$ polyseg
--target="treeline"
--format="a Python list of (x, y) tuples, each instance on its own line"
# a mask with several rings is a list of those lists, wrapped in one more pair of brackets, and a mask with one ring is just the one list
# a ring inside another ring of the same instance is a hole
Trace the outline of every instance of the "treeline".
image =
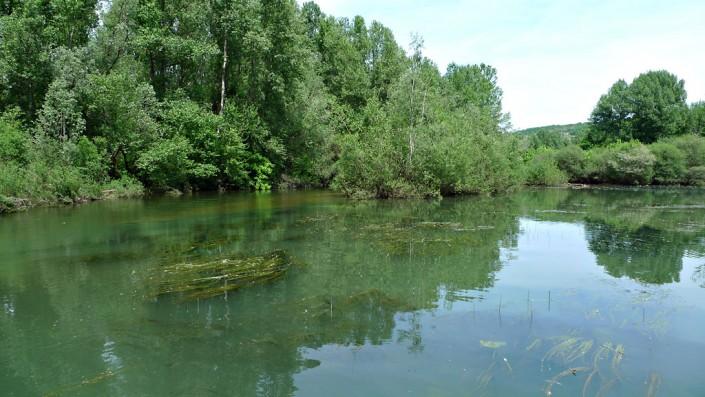
[[(524, 184), (551, 184), (566, 181), (618, 181), (604, 175), (623, 174), (619, 161), (634, 166), (629, 158), (645, 152), (633, 139), (647, 144), (683, 134), (703, 134), (703, 105), (686, 106), (684, 84), (665, 72), (650, 72), (628, 85), (621, 80), (599, 101), (581, 148), (564, 149), (586, 160), (569, 169), (556, 151), (563, 141), (523, 140), (510, 133), (509, 116), (503, 112), (496, 70), (489, 65), (450, 65), (443, 74), (423, 53), (423, 40), (414, 37), (407, 52), (395, 39), (390, 30), (381, 23), (327, 16), (312, 1), (299, 7), (294, 0), (113, 0), (3, 0), (0, 6), (0, 210), (11, 206), (136, 195), (145, 191), (297, 188), (309, 186), (331, 187), (354, 197), (424, 197), (454, 194), (502, 192)], [(644, 160), (657, 176), (658, 156), (685, 157), (685, 170), (669, 181), (697, 183), (700, 165), (676, 143), (667, 141)], [(621, 182), (651, 183), (647, 171), (641, 178), (621, 178)], [(592, 163), (612, 167), (607, 171), (593, 171)], [(615, 147), (578, 153), (582, 150), (611, 144)]]
[(113, 0), (7, 0), (0, 3), (0, 194), (6, 206), (13, 203), (9, 198), (25, 198), (33, 202), (71, 201), (165, 190), (268, 189), (279, 187), (332, 186), (350, 195), (368, 197), (434, 196), (441, 193), (498, 192), (521, 183), (516, 165), (521, 161), (516, 141), (502, 134), (510, 125), (501, 109), (502, 92), (497, 85), (495, 68), (485, 65), (450, 65), (444, 75), (422, 52), (422, 40), (414, 38), (408, 55), (387, 27), (377, 22), (368, 24), (359, 16), (351, 20), (325, 15), (314, 2), (299, 7), (294, 0)]
[(650, 71), (640, 75), (630, 85), (621, 79), (613, 85), (608, 92), (600, 98), (591, 115), (589, 123), (570, 126), (571, 135), (559, 128), (541, 128), (522, 134), (526, 169), (526, 183), (536, 185), (559, 185), (567, 182), (586, 183), (604, 183), (628, 185), (686, 185), (705, 186), (705, 102), (698, 102), (688, 106), (684, 81), (666, 71)]

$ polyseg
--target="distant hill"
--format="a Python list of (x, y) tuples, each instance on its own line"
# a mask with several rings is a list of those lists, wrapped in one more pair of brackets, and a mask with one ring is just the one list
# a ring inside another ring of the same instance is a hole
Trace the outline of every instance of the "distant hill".
[(558, 133), (562, 135), (566, 135), (573, 137), (580, 135), (586, 132), (589, 127), (589, 123), (585, 122), (583, 123), (579, 123), (563, 125), (554, 125), (537, 127), (514, 131), (515, 134), (528, 136), (538, 134), (553, 134)]

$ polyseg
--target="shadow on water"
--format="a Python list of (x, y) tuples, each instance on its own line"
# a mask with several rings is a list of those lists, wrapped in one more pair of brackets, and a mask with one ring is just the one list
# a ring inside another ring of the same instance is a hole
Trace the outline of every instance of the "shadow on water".
[[(553, 309), (545, 297), (529, 296), (522, 280), (503, 279), (503, 269), (512, 264), (506, 253), (521, 257), (522, 219), (578, 225), (584, 229), (585, 244), (609, 276), (629, 278), (645, 286), (679, 282), (685, 256), (704, 256), (705, 210), (696, 207), (705, 195), (694, 191), (577, 191), (563, 190), (525, 191), (497, 198), (456, 198), (439, 201), (401, 201), (350, 202), (330, 193), (207, 196), (188, 199), (96, 204), (75, 209), (32, 212), (4, 219), (0, 227), (0, 248), (9, 260), (0, 271), (0, 334), (2, 338), (0, 380), (10, 395), (132, 395), (142, 393), (189, 395), (294, 395), (301, 387), (310, 392), (303, 374), (329, 374), (346, 377), (342, 348), (365, 356), (375, 350), (404, 364), (406, 355), (418, 360), (430, 384), (444, 378), (449, 396), (462, 389), (492, 395), (514, 392), (532, 395), (580, 377), (573, 390), (612, 393), (624, 386), (608, 383), (622, 373), (612, 368), (635, 362), (618, 348), (643, 314), (633, 307), (651, 311), (653, 306), (625, 304), (616, 317), (607, 310), (617, 304), (585, 291), (571, 298), (558, 283), (554, 286)], [(282, 250), (304, 266), (293, 268), (279, 280), (251, 286), (224, 297), (185, 301), (178, 296), (149, 297), (151, 275), (166, 266), (198, 259), (262, 254)], [(446, 357), (466, 362), (464, 368), (475, 375), (465, 378), (445, 373)], [(391, 366), (368, 375), (372, 386), (382, 377), (393, 383), (405, 377)], [(670, 380), (658, 373), (650, 378), (652, 389)], [(333, 348), (333, 356), (311, 357), (314, 350), (322, 354)], [(703, 284), (702, 266), (691, 277)], [(633, 340), (646, 344), (653, 332)], [(462, 347), (437, 355), (453, 343)], [(625, 373), (641, 376), (641, 372), (626, 367)], [(389, 394), (402, 394), (402, 388), (388, 389)], [(517, 288), (500, 287), (505, 280)], [(370, 369), (384, 361), (371, 361)]]

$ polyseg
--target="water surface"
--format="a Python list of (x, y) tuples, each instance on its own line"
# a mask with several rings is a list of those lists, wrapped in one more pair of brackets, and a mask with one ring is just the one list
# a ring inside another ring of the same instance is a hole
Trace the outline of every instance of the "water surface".
[[(705, 195), (703, 190), (584, 190), (552, 189), (521, 192), (507, 196), (454, 198), (437, 201), (388, 201), (354, 202), (328, 192), (214, 195), (169, 199), (103, 202), (72, 208), (40, 209), (0, 218), (0, 383), (3, 395), (104, 396), (534, 396), (550, 394), (557, 396), (705, 396)], [(162, 265), (239, 255), (260, 255), (276, 250), (285, 250), (298, 264), (281, 279), (211, 299), (191, 301), (175, 296), (151, 297), (153, 280)]]

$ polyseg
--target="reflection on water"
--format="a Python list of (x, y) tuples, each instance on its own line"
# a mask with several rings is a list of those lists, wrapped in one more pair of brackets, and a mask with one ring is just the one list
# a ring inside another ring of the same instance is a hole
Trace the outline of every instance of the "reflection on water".
[[(456, 198), (441, 201), (351, 202), (329, 193), (248, 194), (97, 203), (76, 208), (41, 209), (0, 219), (0, 249), (4, 259), (0, 271), (0, 382), (6, 395), (242, 395), (246, 396), (333, 395), (487, 395), (697, 395), (705, 393), (700, 367), (705, 351), (705, 270), (705, 192), (696, 190), (553, 190), (524, 191), (509, 196)], [(160, 267), (190, 260), (264, 254), (277, 250), (285, 250), (298, 263), (282, 279), (211, 299), (187, 301), (171, 296), (150, 298), (150, 278)]]

